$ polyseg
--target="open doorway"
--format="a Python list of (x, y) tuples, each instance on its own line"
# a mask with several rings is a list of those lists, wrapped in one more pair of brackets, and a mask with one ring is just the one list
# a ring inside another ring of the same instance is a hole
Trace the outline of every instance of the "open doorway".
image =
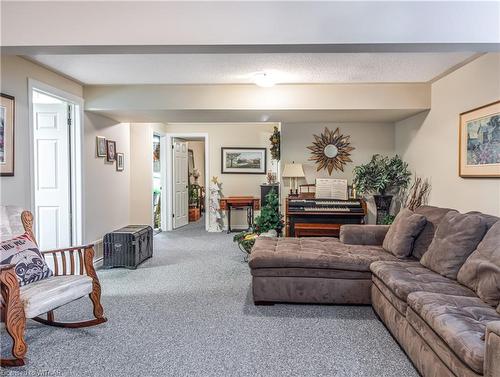
[(31, 134), (30, 149), (32, 164), (31, 174), (32, 198), (32, 209), (35, 219), (35, 235), (42, 250), (66, 247), (82, 243), (83, 228), (82, 199), (82, 174), (81, 167), (82, 139), (81, 114), (83, 101), (79, 98), (72, 95), (38, 82), (29, 80), (29, 97)]
[(205, 179), (205, 143), (204, 139), (187, 139), (188, 151), (188, 199), (189, 203), (188, 222), (191, 223), (200, 221), (205, 214), (205, 198), (206, 194)]
[(152, 207), (153, 215), (153, 227), (155, 232), (161, 232), (161, 225), (162, 221), (161, 217), (162, 197), (162, 178), (161, 171), (162, 173), (161, 156), (161, 139), (160, 135), (153, 134), (153, 199), (153, 209)]
[(208, 216), (206, 216), (207, 200), (206, 189), (208, 186), (208, 134), (167, 134), (167, 147), (172, 152), (167, 154), (167, 181), (168, 203), (167, 208), (168, 230), (178, 229), (189, 224), (200, 224), (206, 231), (208, 228)]

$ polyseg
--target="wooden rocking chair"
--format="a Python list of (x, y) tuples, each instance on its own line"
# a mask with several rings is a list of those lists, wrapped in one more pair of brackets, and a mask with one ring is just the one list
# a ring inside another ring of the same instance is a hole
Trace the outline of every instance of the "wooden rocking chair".
[[(30, 318), (38, 322), (52, 326), (74, 328), (93, 326), (107, 321), (100, 301), (101, 289), (99, 281), (93, 265), (94, 250), (92, 245), (68, 248), (41, 252), (44, 258), (52, 256), (54, 276), (20, 287), (17, 278), (14, 265), (0, 265), (0, 279), (2, 303), (0, 307), (1, 321), (5, 323), (6, 330), (13, 340), (12, 353), (13, 359), (1, 359), (1, 366), (21, 366), (25, 364), (25, 358), (27, 347), (24, 337), (26, 318)], [(80, 322), (57, 322), (54, 318), (54, 309), (87, 295), (92, 302), (94, 319)], [(36, 243), (32, 229), (33, 223), (33, 215), (25, 210), (21, 215), (22, 225), (32, 240)], [(47, 313), (45, 318), (41, 318), (40, 315)]]

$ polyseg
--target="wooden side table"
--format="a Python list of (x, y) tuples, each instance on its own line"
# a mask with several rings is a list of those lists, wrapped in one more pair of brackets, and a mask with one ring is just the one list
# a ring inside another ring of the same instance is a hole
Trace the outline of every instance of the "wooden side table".
[(249, 229), (253, 226), (254, 216), (254, 211), (260, 209), (260, 199), (252, 196), (233, 196), (235, 197), (220, 198), (220, 210), (226, 210), (228, 215), (228, 233), (231, 233), (233, 230), (231, 226), (231, 208), (246, 209), (247, 213), (247, 217), (248, 229)]

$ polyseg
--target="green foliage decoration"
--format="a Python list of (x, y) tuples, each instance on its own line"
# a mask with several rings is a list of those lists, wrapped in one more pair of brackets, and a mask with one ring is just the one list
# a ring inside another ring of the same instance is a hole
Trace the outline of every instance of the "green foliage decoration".
[(265, 233), (271, 230), (275, 230), (279, 233), (283, 227), (283, 221), (282, 216), (279, 209), (279, 199), (275, 189), (273, 188), (266, 196), (266, 205), (261, 208), (261, 212), (259, 216), (255, 219), (254, 229), (257, 234)]
[(270, 152), (273, 159), (279, 161), (280, 159), (280, 132), (277, 126), (274, 126), (274, 131), (270, 138), (271, 143)]
[(408, 169), (408, 164), (397, 155), (391, 158), (377, 154), (375, 153), (369, 163), (355, 167), (353, 171), (354, 175), (353, 183), (360, 194), (366, 194), (370, 193), (383, 195), (390, 194), (397, 194), (408, 187), (410, 181), (411, 173)]
[(384, 216), (382, 220), (381, 225), (390, 225), (394, 222), (395, 216), (395, 215), (388, 214)]
[(282, 216), (279, 210), (279, 199), (276, 192), (273, 188), (266, 196), (267, 204), (262, 207), (260, 215), (255, 220), (253, 231), (245, 231), (238, 233), (233, 237), (233, 241), (237, 243), (240, 250), (246, 254), (245, 261), (247, 260), (255, 241), (259, 234), (265, 233), (271, 230), (276, 230), (279, 235), (283, 227), (283, 223)]

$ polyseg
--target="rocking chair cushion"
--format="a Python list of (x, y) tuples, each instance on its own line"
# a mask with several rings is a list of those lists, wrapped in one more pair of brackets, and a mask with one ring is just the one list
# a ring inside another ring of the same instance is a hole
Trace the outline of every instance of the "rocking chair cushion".
[(24, 286), (20, 288), (20, 297), (24, 307), (26, 318), (33, 318), (61, 306), (92, 293), (92, 279), (86, 275), (64, 275), (62, 276), (55, 276)]
[(36, 244), (31, 239), (27, 233), (9, 240), (0, 243), (0, 264), (11, 264), (15, 265), (15, 270), (20, 286), (23, 286), (52, 276), (53, 274), (41, 254)]

